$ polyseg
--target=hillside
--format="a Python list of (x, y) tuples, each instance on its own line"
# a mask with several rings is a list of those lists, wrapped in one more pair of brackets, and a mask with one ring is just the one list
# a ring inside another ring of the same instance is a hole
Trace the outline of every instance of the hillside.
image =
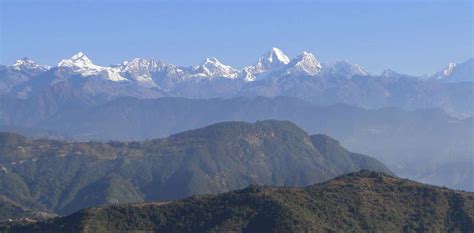
[(54, 219), (37, 224), (14, 228), (9, 232), (116, 232), (120, 231), (161, 232), (348, 232), (471, 232), (474, 228), (474, 194), (426, 185), (376, 172), (361, 171), (342, 176), (324, 183), (300, 188), (251, 186), (242, 190), (216, 195), (198, 196), (179, 201), (138, 204), (118, 205), (82, 210), (69, 216)]
[(4, 196), (0, 196), (0, 218), (1, 220), (8, 219), (15, 219), (29, 216), (30, 212), (24, 208), (18, 205)]
[(423, 109), (412, 111), (407, 111), (397, 108), (365, 109), (341, 104), (326, 106), (318, 106), (296, 98), (286, 97), (267, 98), (267, 97), (219, 99), (196, 99), (174, 98), (145, 99), (121, 98), (111, 101), (102, 101), (98, 98), (91, 99), (77, 93), (68, 85), (61, 88), (53, 88), (48, 92), (34, 98), (19, 101), (0, 97), (0, 130), (16, 132), (25, 135), (37, 137), (45, 136), (64, 139), (81, 140), (140, 140), (163, 137), (187, 130), (194, 129), (225, 121), (240, 121), (253, 122), (266, 119), (287, 120), (293, 122), (310, 134), (323, 133), (338, 139), (347, 149), (375, 156), (398, 175), (422, 182), (445, 186), (456, 189), (474, 191), (473, 170), (464, 164), (471, 164), (473, 151), (473, 117), (462, 120), (451, 117), (439, 109)]
[(342, 174), (363, 169), (390, 172), (383, 164), (368, 156), (351, 153), (340, 146), (335, 140), (323, 135), (311, 136), (291, 122), (270, 120), (253, 123), (235, 122), (219, 123), (199, 129), (180, 133), (166, 138), (136, 142), (70, 142), (42, 139), (33, 140), (19, 135), (8, 133), (0, 133), (0, 194), (5, 196), (25, 207), (61, 214), (68, 214), (83, 208), (108, 204), (177, 199), (199, 194), (218, 193), (243, 188), (251, 184), (287, 186), (303, 186), (324, 181)]
[(14, 224), (22, 223), (26, 223), (34, 221), (43, 220), (54, 217), (56, 215), (34, 210), (27, 209), (21, 206), (9, 199), (3, 196), (0, 196), (0, 230), (4, 227), (10, 226)]

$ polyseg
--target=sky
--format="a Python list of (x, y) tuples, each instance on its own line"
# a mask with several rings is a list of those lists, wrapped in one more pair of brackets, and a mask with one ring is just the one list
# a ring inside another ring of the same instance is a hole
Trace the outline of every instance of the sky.
[(370, 72), (377, 73), (389, 68), (402, 73), (418, 75), (432, 73), (444, 68), (450, 62), (463, 62), (474, 55), (473, 42), (473, 0), (462, 1), (412, 0), (378, 0), (274, 1), (254, 0), (154, 1), (96, 0), (80, 1), (0, 0), (0, 64), (11, 65), (19, 58), (28, 57), (41, 64), (56, 65), (61, 59), (70, 57), (81, 50), (95, 63), (101, 65), (117, 64), (137, 57), (161, 59), (165, 62), (184, 66), (200, 64), (207, 57), (216, 57), (222, 62), (237, 68), (255, 63), (259, 56), (274, 47), (280, 48), (291, 58), (304, 51), (312, 52), (320, 62), (344, 60), (361, 65)]

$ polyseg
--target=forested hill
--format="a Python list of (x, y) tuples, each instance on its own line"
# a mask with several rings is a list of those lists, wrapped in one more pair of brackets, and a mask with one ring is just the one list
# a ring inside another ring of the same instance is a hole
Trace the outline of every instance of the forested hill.
[(383, 173), (364, 170), (339, 177), (324, 183), (301, 188), (251, 186), (242, 190), (216, 195), (198, 196), (179, 201), (139, 204), (117, 205), (101, 208), (86, 209), (66, 217), (58, 218), (36, 224), (11, 229), (11, 232), (180, 232), (356, 232), (471, 232), (474, 228), (474, 194), (446, 189), (397, 178)]
[(341, 147), (337, 141), (325, 135), (317, 135), (311, 136), (291, 122), (270, 120), (253, 123), (235, 122), (225, 122), (159, 139), (130, 142), (71, 142), (42, 139), (30, 139), (16, 134), (0, 133), (0, 193), (22, 207), (64, 215), (88, 207), (110, 204), (178, 199), (198, 194), (219, 193), (243, 188), (251, 184), (287, 186), (304, 186), (328, 180), (338, 175), (363, 169), (390, 172), (383, 164), (368, 156), (352, 153)]

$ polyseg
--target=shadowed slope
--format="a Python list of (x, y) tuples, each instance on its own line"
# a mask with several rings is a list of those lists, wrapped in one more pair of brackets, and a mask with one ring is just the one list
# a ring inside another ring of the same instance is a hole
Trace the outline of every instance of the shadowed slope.
[(11, 232), (91, 232), (124, 231), (159, 232), (346, 232), (470, 232), (474, 227), (474, 193), (460, 192), (405, 180), (381, 173), (364, 170), (339, 177), (324, 183), (302, 188), (264, 187), (252, 186), (245, 189), (217, 195), (199, 196), (176, 202), (121, 205), (83, 210), (69, 216), (55, 219), (46, 222), (15, 229)]

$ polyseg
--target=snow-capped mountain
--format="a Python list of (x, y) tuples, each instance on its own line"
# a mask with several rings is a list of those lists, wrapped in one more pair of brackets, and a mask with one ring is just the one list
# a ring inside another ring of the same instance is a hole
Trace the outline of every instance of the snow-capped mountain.
[[(53, 86), (66, 83), (55, 88), (66, 86), (86, 96), (99, 97), (109, 99), (125, 96), (141, 98), (156, 98), (166, 96), (193, 98), (207, 98), (245, 96), (294, 96), (320, 104), (343, 103), (366, 107), (400, 106), (409, 109), (421, 107), (441, 107), (452, 114), (468, 115), (472, 109), (473, 95), (472, 91), (473, 71), (473, 59), (457, 64), (453, 63), (443, 70), (427, 78), (401, 74), (388, 70), (379, 75), (371, 74), (360, 66), (346, 61), (339, 61), (320, 63), (314, 55), (308, 52), (304, 52), (291, 59), (281, 49), (273, 48), (257, 59), (255, 64), (239, 70), (221, 62), (216, 58), (206, 58), (201, 65), (182, 67), (152, 59), (136, 58), (116, 65), (102, 66), (95, 64), (83, 53), (78, 53), (68, 59), (63, 59), (54, 67), (38, 65), (29, 59), (21, 59), (11, 66), (0, 66), (0, 94), (21, 98), (28, 98), (37, 95)], [(444, 82), (456, 83), (456, 85), (448, 85)], [(471, 83), (457, 84), (466, 81)]]
[(119, 65), (105, 67), (96, 65), (83, 53), (79, 52), (70, 58), (61, 60), (58, 64), (56, 68), (69, 71), (74, 74), (78, 74), (84, 77), (91, 77), (102, 78), (113, 82), (128, 81), (143, 87), (156, 87), (157, 84), (153, 77), (156, 72), (164, 72), (169, 78), (179, 82), (192, 78), (222, 78), (235, 79), (239, 77), (240, 71), (222, 63), (216, 58), (207, 58), (201, 65), (192, 67), (178, 67), (170, 64), (166, 64), (159, 60), (139, 58), (136, 58), (130, 61), (125, 61)]
[(321, 65), (319, 61), (317, 60), (313, 54), (306, 51), (296, 57), (283, 67), (283, 73), (287, 75), (313, 75), (318, 74), (321, 70)]
[(247, 81), (255, 81), (257, 76), (263, 73), (281, 68), (283, 66), (289, 63), (289, 59), (287, 55), (281, 50), (279, 48), (273, 47), (271, 50), (260, 57), (255, 65), (246, 67), (242, 70), (242, 74), (246, 82)]
[(452, 62), (448, 64), (446, 68), (432, 75), (429, 75), (428, 78), (432, 78), (437, 79), (448, 82), (473, 82), (474, 80), (474, 58), (472, 58), (462, 63), (456, 63)]
[[(304, 52), (290, 60), (288, 56), (280, 49), (275, 47), (261, 56), (254, 65), (244, 67), (241, 71), (221, 62), (216, 57), (206, 58), (199, 66), (180, 67), (157, 60), (152, 59), (136, 58), (130, 61), (125, 61), (118, 65), (108, 66), (95, 65), (84, 53), (80, 52), (67, 59), (61, 60), (56, 67), (51, 67), (37, 64), (28, 58), (17, 60), (15, 64), (2, 69), (9, 69), (13, 72), (33, 72), (32, 76), (53, 69), (58, 70), (59, 80), (63, 80), (71, 75), (94, 78), (115, 82), (129, 82), (140, 87), (155, 88), (165, 83), (165, 86), (174, 86), (178, 83), (189, 82), (196, 82), (204, 80), (239, 80), (242, 84), (262, 79), (286, 76), (297, 76), (301, 75), (341, 77), (348, 79), (355, 76), (368, 76), (369, 72), (357, 64), (352, 64), (346, 61), (337, 61), (320, 63), (312, 53)], [(433, 75), (424, 76), (423, 78), (432, 78), (451, 82), (470, 81), (474, 79), (473, 58), (463, 63), (450, 63), (447, 68)], [(394, 77), (407, 76), (389, 70), (382, 73), (380, 77)]]
[(52, 67), (45, 65), (40, 65), (36, 63), (30, 59), (25, 57), (16, 61), (11, 67), (12, 68), (16, 70), (29, 71), (46, 71), (50, 69)]
[(342, 77), (349, 79), (353, 77), (354, 76), (366, 76), (370, 74), (364, 69), (360, 66), (356, 64), (352, 64), (346, 61), (336, 60), (338, 61), (323, 63), (321, 64), (322, 68), (321, 69), (321, 75), (328, 75)]
[(446, 76), (448, 76), (452, 74), (455, 69), (457, 64), (453, 62), (452, 62), (448, 64), (447, 68), (443, 70), (439, 77)]
[(0, 95), (11, 94), (12, 90), (17, 89), (16, 91), (19, 96), (27, 95), (28, 89), (24, 89), (17, 88), (25, 83), (31, 82), (34, 78), (50, 69), (50, 67), (45, 65), (40, 65), (28, 58), (23, 58), (16, 61), (13, 65), (9, 66), (0, 66)]
[(114, 81), (129, 81), (120, 75), (120, 67), (104, 67), (96, 65), (83, 53), (79, 52), (71, 57), (70, 59), (64, 59), (59, 62), (57, 66), (58, 68), (63, 69), (69, 71), (74, 74), (78, 74), (84, 77), (98, 77), (103, 78), (107, 80)]
[[(206, 80), (214, 80), (222, 82), (224, 80), (236, 80), (242, 83), (245, 83), (257, 80), (257, 77), (273, 77), (287, 75), (314, 75), (319, 74), (322, 68), (320, 63), (312, 53), (304, 52), (291, 60), (281, 49), (273, 47), (272, 49), (261, 56), (253, 66), (247, 66), (243, 69), (239, 70), (224, 64), (214, 57), (206, 58), (199, 66), (180, 67), (157, 60), (152, 59), (136, 58), (130, 61), (125, 61), (118, 65), (108, 66), (102, 66), (94, 64), (84, 53), (80, 52), (74, 55), (70, 58), (61, 60), (54, 69), (58, 77), (54, 78), (55, 82), (67, 80), (68, 78), (77, 76), (115, 82), (128, 82), (141, 87), (148, 88), (153, 88), (158, 87), (166, 89), (175, 87), (187, 82), (198, 82)], [(335, 63), (327, 69), (327, 74), (331, 75), (339, 71), (345, 75), (356, 74), (360, 75), (366, 72), (356, 65)], [(18, 60), (12, 67), (17, 70), (29, 70), (34, 69), (43, 72), (50, 70), (51, 67), (39, 65), (28, 59)], [(237, 82), (232, 82), (233, 86)]]
[(199, 66), (193, 68), (193, 72), (189, 75), (190, 77), (207, 78), (214, 78), (219, 77), (233, 79), (237, 78), (239, 75), (239, 71), (235, 69), (230, 66), (222, 64), (217, 58), (213, 57), (209, 58), (206, 58), (203, 63)]
[(131, 61), (126, 61), (121, 64), (118, 68), (120, 71), (121, 75), (135, 81), (136, 84), (143, 87), (156, 87), (157, 85), (152, 77), (153, 73), (165, 68), (166, 65), (162, 61), (151, 59), (135, 58)]
[(278, 48), (272, 48), (272, 50), (260, 57), (257, 64), (253, 66), (249, 66), (244, 68), (242, 72), (242, 76), (244, 80), (248, 82), (275, 77), (275, 78), (290, 75), (298, 76), (301, 75), (317, 75), (321, 70), (321, 66), (320, 62), (316, 59), (314, 55), (308, 52), (304, 52), (291, 60)]
[(272, 48), (272, 49), (263, 56), (259, 58), (259, 60), (256, 66), (255, 67), (257, 72), (262, 72), (278, 68), (289, 63), (291, 61), (290, 60), (286, 54), (280, 49), (275, 47)]

